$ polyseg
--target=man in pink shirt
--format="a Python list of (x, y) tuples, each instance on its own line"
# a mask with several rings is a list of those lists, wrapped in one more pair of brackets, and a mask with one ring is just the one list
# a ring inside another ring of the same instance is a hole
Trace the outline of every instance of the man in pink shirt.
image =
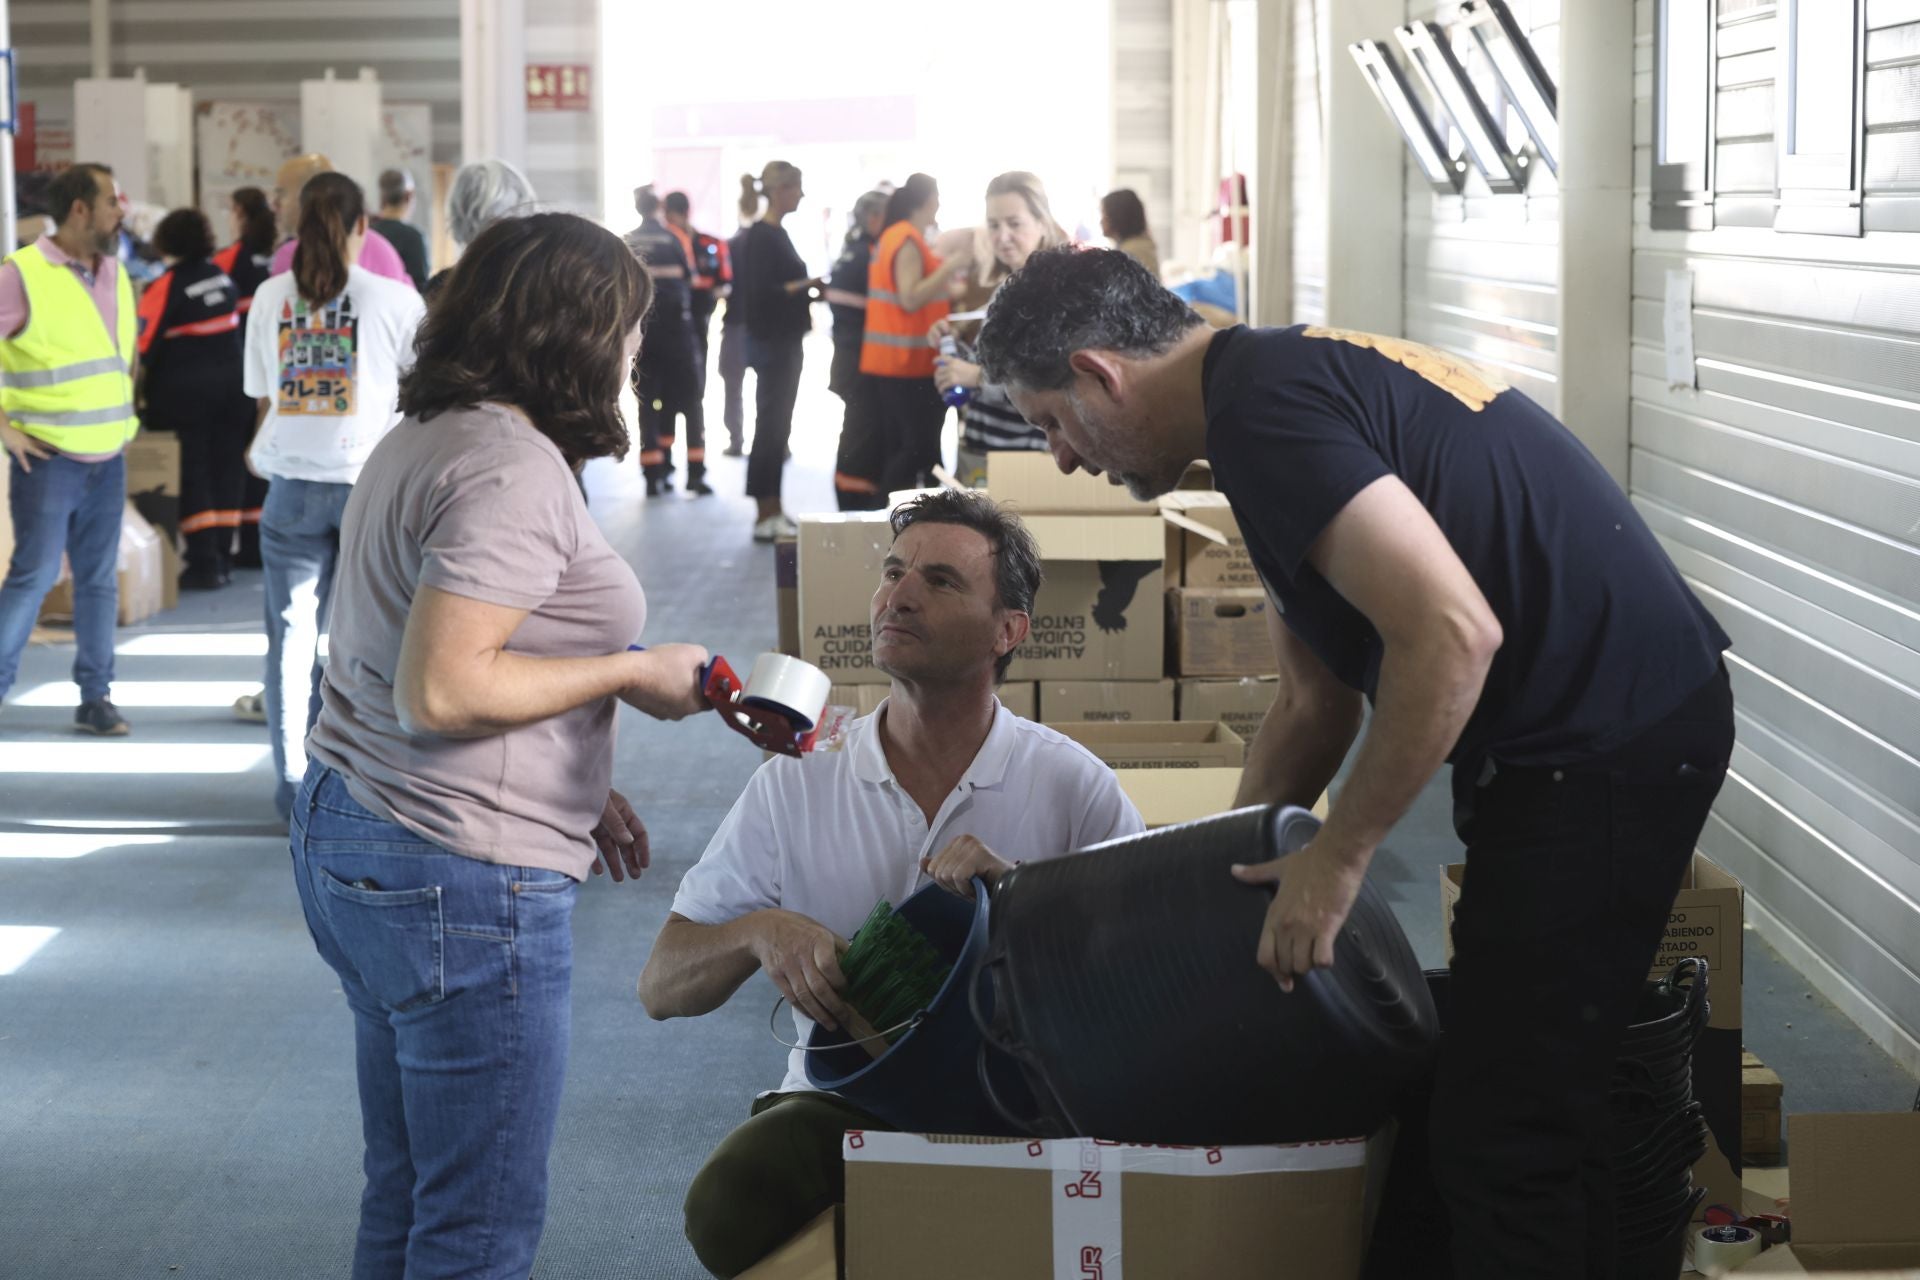
[(137, 430), (130, 370), (135, 357), (133, 295), (114, 252), (122, 217), (110, 172), (100, 165), (76, 164), (55, 177), (48, 189), (49, 212), (57, 228), (9, 257), (0, 269), (0, 442), (5, 449), (15, 546), (0, 593), (0, 698), (10, 690), (40, 607), (58, 574), (63, 552), (72, 566), (76, 656), (72, 673), (82, 698), (74, 723), (78, 730), (105, 736), (126, 735), (129, 725), (110, 701), (117, 610), (117, 556), (126, 497), (124, 446)]
[[(284, 239), (273, 256), (269, 272), (276, 275), (290, 270), (297, 242), (293, 232), (299, 221), (299, 194), (309, 180), (318, 174), (334, 171), (330, 161), (325, 155), (312, 153), (289, 159), (277, 175), (274, 205)], [(398, 252), (388, 240), (369, 227), (358, 265), (368, 272), (415, 287)]]

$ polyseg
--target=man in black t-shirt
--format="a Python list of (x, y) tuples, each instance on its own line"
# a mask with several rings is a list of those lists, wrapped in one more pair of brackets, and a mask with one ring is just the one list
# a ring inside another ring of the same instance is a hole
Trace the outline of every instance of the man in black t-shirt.
[(1256, 954), (1283, 986), (1333, 961), (1333, 948), (1373, 854), (1442, 763), (1452, 762), (1456, 820), (1469, 868), (1455, 920), (1448, 1020), (1432, 1115), (1436, 1171), (1450, 1210), (1458, 1275), (1532, 1277), (1611, 1274), (1615, 1227), (1607, 1156), (1609, 1067), (1732, 750), (1731, 698), (1720, 653), (1729, 643), (1609, 474), (1553, 415), (1467, 361), (1403, 340), (1319, 327), (1213, 332), (1141, 267), (1116, 251), (1039, 252), (995, 297), (978, 344), (987, 379), (1004, 385), (1065, 470), (1105, 471), (1145, 500), (1171, 490), (1192, 461), (1208, 458), (1269, 592), (1282, 693), (1250, 748), (1239, 803), (1310, 804), (1335, 776), (1360, 730), (1363, 696), (1374, 704), (1370, 728), (1324, 826), (1309, 848), (1283, 862), (1238, 870), (1243, 881), (1279, 885)]

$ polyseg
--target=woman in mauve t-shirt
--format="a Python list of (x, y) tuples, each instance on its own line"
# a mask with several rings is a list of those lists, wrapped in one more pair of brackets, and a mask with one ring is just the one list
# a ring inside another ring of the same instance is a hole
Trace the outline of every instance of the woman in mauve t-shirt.
[(574, 892), (591, 872), (636, 878), (648, 862), (646, 833), (626, 800), (610, 788), (617, 703), (669, 720), (697, 713), (704, 648), (676, 643), (629, 651), (645, 622), (645, 600), (636, 577), (588, 517), (575, 474), (588, 459), (625, 453), (629, 435), (616, 404), (652, 297), (647, 277), (619, 238), (572, 214), (543, 214), (499, 221), (470, 245), (426, 316), (398, 396), (404, 418), (370, 454), (343, 516), (329, 661), (306, 774), (290, 822), (299, 897), (319, 953), (337, 972), (354, 1015), (367, 1172), (354, 1275), (527, 1276), (544, 1223), (547, 1161), (566, 1067)]

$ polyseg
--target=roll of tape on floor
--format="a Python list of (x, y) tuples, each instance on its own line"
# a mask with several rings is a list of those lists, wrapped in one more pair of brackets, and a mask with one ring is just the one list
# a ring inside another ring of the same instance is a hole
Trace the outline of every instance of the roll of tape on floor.
[(1702, 1228), (1696, 1232), (1693, 1241), (1693, 1268), (1708, 1277), (1724, 1276), (1762, 1252), (1763, 1244), (1758, 1232), (1744, 1226), (1727, 1225)]
[(776, 653), (764, 653), (757, 658), (745, 684), (743, 701), (788, 715), (800, 730), (811, 728), (825, 706), (831, 686), (830, 678), (819, 669), (799, 659)]

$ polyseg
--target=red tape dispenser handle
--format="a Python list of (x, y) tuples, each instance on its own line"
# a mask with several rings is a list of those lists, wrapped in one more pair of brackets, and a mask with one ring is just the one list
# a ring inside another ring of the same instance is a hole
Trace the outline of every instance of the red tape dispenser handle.
[[(771, 701), (751, 697), (744, 682), (724, 657), (715, 654), (700, 670), (701, 694), (727, 725), (766, 751), (798, 757), (814, 749), (824, 721), (824, 686), (821, 691), (822, 709), (810, 720), (800, 712)], [(825, 677), (813, 671), (812, 678), (824, 685)], [(644, 651), (645, 645), (629, 645), (630, 651)]]

